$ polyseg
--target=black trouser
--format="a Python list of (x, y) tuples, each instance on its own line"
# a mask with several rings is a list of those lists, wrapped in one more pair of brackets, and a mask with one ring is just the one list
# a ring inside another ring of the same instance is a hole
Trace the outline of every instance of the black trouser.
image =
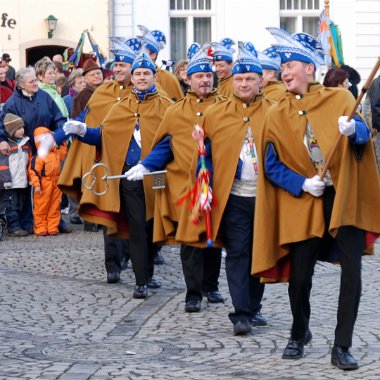
[(125, 179), (121, 179), (120, 184), (120, 194), (121, 208), (126, 218), (128, 224), (129, 236), (129, 252), (136, 281), (136, 285), (146, 285), (148, 278), (148, 266), (147, 253), (146, 230), (146, 218), (145, 199), (143, 181), (128, 181)]
[(146, 224), (146, 231), (147, 247), (148, 273), (148, 277), (149, 279), (153, 277), (154, 275), (154, 259), (157, 252), (158, 246), (157, 244), (153, 243), (153, 219), (150, 219)]
[[(337, 317), (337, 324), (335, 332), (335, 344), (345, 347), (351, 347), (354, 326), (357, 316), (361, 292), (361, 257), (365, 247), (365, 235), (364, 231), (352, 226), (339, 227), (335, 240), (340, 252), (341, 270), (340, 290)], [(333, 238), (326, 232), (324, 238), (313, 238), (293, 244), (290, 252), (291, 264), (291, 272), (289, 284), (289, 296), (293, 319), (291, 334), (292, 339), (303, 339), (309, 326), (310, 312), (310, 294), (312, 286), (312, 278), (316, 262), (321, 249), (326, 247), (326, 242), (332, 242)], [(330, 221), (335, 195), (334, 187), (327, 187), (323, 196), (325, 224), (327, 232)]]
[(182, 266), (187, 289), (186, 298), (186, 302), (190, 300), (202, 300), (203, 297), (202, 292), (218, 291), (218, 281), (220, 273), (221, 259), (221, 248), (198, 248), (186, 245), (181, 245), (181, 249), (180, 251)]
[(103, 231), (104, 239), (105, 261), (105, 266), (107, 273), (112, 272), (119, 272), (120, 274), (121, 268), (121, 263), (122, 257), (129, 258), (129, 241), (126, 239), (121, 239), (116, 237), (108, 236), (106, 232), (108, 228), (104, 227)]
[(223, 241), (227, 254), (225, 262), (227, 279), (230, 293), (235, 312), (228, 315), (234, 325), (237, 321), (248, 320), (254, 315), (261, 310), (261, 303), (264, 291), (264, 284), (260, 283), (260, 279), (251, 275), (253, 232), (255, 205), (255, 197), (242, 197), (231, 194), (229, 198), (225, 209), (223, 215), (221, 227)]

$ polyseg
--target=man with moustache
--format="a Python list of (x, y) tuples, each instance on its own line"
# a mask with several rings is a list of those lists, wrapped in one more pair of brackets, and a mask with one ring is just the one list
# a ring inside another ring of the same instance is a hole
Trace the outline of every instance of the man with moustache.
[[(213, 76), (211, 64), (212, 57), (207, 55), (210, 46), (201, 47), (195, 42), (189, 49), (189, 61), (187, 73), (190, 88), (185, 97), (177, 102), (168, 109), (154, 139), (152, 152), (138, 165), (126, 172), (128, 180), (141, 180), (143, 175), (151, 171), (166, 169), (166, 188), (155, 192), (154, 241), (163, 244), (178, 244), (176, 237), (177, 228), (182, 208), (176, 206), (177, 201), (185, 195), (189, 179), (195, 177), (195, 163), (191, 166), (192, 158), (197, 146), (191, 136), (194, 124), (201, 124), (206, 110), (211, 105), (223, 99), (213, 88)], [(207, 248), (203, 242), (197, 242), (191, 245), (181, 244), (181, 261), (187, 289), (185, 308), (185, 312), (199, 312), (201, 308), (201, 303), (204, 293), (210, 303), (225, 302), (218, 289), (218, 283), (221, 261), (221, 248)]]

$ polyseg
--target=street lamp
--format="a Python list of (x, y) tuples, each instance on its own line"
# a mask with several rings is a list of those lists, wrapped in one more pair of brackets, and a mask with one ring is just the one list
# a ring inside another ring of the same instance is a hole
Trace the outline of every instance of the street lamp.
[(52, 38), (53, 36), (53, 32), (55, 31), (57, 24), (58, 19), (54, 16), (53, 15), (49, 15), (45, 20), (48, 31), (48, 38)]

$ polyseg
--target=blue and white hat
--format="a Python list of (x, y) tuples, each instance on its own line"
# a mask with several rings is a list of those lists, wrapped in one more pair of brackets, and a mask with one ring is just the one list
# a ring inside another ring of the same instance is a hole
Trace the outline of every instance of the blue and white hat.
[(212, 55), (215, 61), (233, 61), (233, 54), (235, 51), (232, 47), (235, 43), (232, 39), (228, 38), (225, 38), (219, 42), (212, 43)]
[(262, 68), (260, 63), (257, 57), (257, 52), (252, 43), (239, 41), (238, 44), (238, 55), (233, 67), (232, 75), (253, 72), (255, 72), (262, 75)]
[(132, 64), (131, 72), (132, 74), (135, 69), (141, 68), (145, 68), (149, 69), (153, 71), (153, 73), (156, 73), (156, 66), (152, 59), (151, 59), (149, 54), (146, 50), (142, 49), (138, 55), (137, 55)]
[(145, 43), (145, 47), (151, 51), (157, 54), (159, 53), (159, 51), (163, 49), (166, 43), (166, 38), (164, 34), (160, 31), (159, 30), (149, 31), (146, 27), (142, 25), (138, 25), (138, 27), (143, 35), (138, 37)]
[(279, 28), (271, 27), (266, 28), (277, 40), (278, 44), (273, 45), (273, 47), (281, 59), (281, 64), (290, 61), (299, 61), (313, 64), (316, 67), (322, 63), (317, 40), (313, 37), (305, 33), (298, 33), (294, 35), (291, 35), (286, 31)]
[(188, 65), (187, 74), (189, 76), (194, 73), (199, 72), (212, 72), (212, 65), (211, 67), (212, 56), (210, 56), (211, 50), (211, 44), (206, 44), (201, 47), (199, 43), (194, 43), (189, 47), (187, 55), (189, 61)]
[(261, 52), (258, 52), (258, 58), (262, 67), (262, 69), (268, 70), (272, 70), (278, 72), (282, 71), (281, 70), (281, 59), (279, 55), (278, 55), (273, 47), (271, 47)]
[[(126, 39), (122, 37), (110, 37), (112, 46), (111, 47), (110, 52), (114, 54), (115, 58), (115, 62), (127, 62), (132, 64), (137, 55), (137, 52), (133, 49), (131, 48), (130, 43), (131, 40), (135, 40), (139, 42), (136, 38)], [(140, 46), (141, 48), (141, 43)]]

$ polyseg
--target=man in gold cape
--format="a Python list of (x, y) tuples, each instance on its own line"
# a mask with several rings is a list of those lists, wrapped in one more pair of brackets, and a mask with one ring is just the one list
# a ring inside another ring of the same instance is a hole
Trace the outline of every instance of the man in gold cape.
[[(288, 89), (287, 96), (270, 110), (265, 121), (262, 143), (265, 176), (260, 177), (257, 196), (261, 201), (257, 204), (252, 272), (275, 281), (289, 281), (289, 296), (293, 319), (290, 339), (283, 353), (283, 359), (298, 359), (303, 356), (304, 346), (313, 338), (309, 329), (310, 309), (310, 296), (314, 266), (320, 252), (325, 253), (334, 244), (338, 249), (342, 271), (335, 337), (330, 362), (342, 370), (358, 369), (358, 364), (349, 351), (360, 300), (361, 284), (361, 256), (365, 247), (365, 231), (380, 232), (380, 219), (377, 214), (380, 204), (379, 177), (376, 168), (373, 148), (368, 127), (357, 115), (349, 122), (347, 118), (353, 108), (356, 101), (346, 89), (326, 88), (313, 81), (317, 59), (315, 47), (317, 42), (309, 35), (300, 34), (293, 36), (277, 28), (269, 28), (281, 44), (274, 46), (282, 61), (282, 77)], [(318, 171), (325, 161), (340, 133), (342, 141), (324, 179), (319, 178)]]
[[(115, 77), (114, 81), (101, 85), (93, 94), (90, 98), (82, 115), (78, 120), (84, 120), (89, 128), (99, 126), (106, 116), (111, 107), (122, 99), (130, 94), (133, 86), (130, 81), (131, 76), (130, 73), (132, 63), (136, 56), (135, 52), (126, 46), (124, 50), (110, 50), (114, 54), (115, 60), (113, 70)], [(79, 202), (82, 194), (82, 176), (89, 171), (97, 159), (95, 147), (83, 143), (76, 138), (71, 145), (71, 146), (60, 176), (59, 185), (62, 191), (68, 194)], [(120, 281), (120, 273), (123, 266), (122, 262), (128, 258), (128, 241), (108, 236), (104, 228), (105, 267), (107, 274), (107, 283), (114, 283)], [(85, 221), (85, 230), (93, 231), (97, 231), (97, 225), (89, 222)], [(134, 42), (132, 38), (127, 41)]]
[[(174, 101), (176, 101), (183, 98), (183, 93), (180, 86), (179, 82), (175, 76), (167, 70), (163, 70), (156, 65), (157, 77), (157, 83), (158, 87), (162, 90), (163, 95), (168, 97)], [(149, 31), (145, 26), (139, 25), (138, 26), (142, 33), (142, 36), (138, 38), (140, 38), (145, 48), (149, 53), (151, 59), (155, 62), (157, 61), (158, 55), (161, 49), (163, 49), (166, 43), (166, 37), (163, 32), (157, 30)]]
[[(106, 165), (110, 174), (121, 174), (137, 164), (149, 151), (156, 131), (164, 113), (171, 103), (169, 99), (162, 97), (158, 94), (154, 84), (155, 78), (155, 65), (144, 50), (136, 58), (132, 65), (132, 80), (134, 88), (130, 95), (113, 106), (99, 128), (86, 128), (85, 124), (75, 121), (66, 123), (64, 130), (68, 134), (76, 134), (80, 136), (83, 142), (96, 146), (99, 153), (100, 161)], [(101, 174), (97, 173), (97, 178), (91, 190), (84, 188), (80, 204), (79, 213), (85, 220), (107, 226), (110, 233), (120, 234), (127, 226), (129, 235), (129, 250), (136, 281), (136, 286), (133, 294), (133, 298), (147, 298), (147, 285), (149, 278), (147, 256), (147, 240), (145, 236), (146, 221), (150, 220), (153, 215), (153, 190), (146, 183), (144, 187), (143, 181), (132, 182), (124, 178), (105, 182), (101, 178)], [(96, 193), (104, 191), (106, 184), (109, 188), (104, 195), (99, 197)]]
[[(253, 44), (239, 42), (238, 58), (234, 63), (232, 72), (233, 84), (235, 91), (233, 96), (208, 108), (203, 124), (208, 142), (209, 154), (212, 158), (212, 195), (217, 201), (212, 207), (212, 232), (214, 241), (220, 236), (227, 253), (226, 260), (226, 275), (234, 311), (228, 315), (234, 327), (234, 335), (244, 335), (251, 332), (252, 326), (264, 326), (268, 323), (260, 313), (264, 287), (260, 282), (260, 278), (254, 277), (250, 274), (252, 254), (253, 227), (255, 208), (256, 182), (259, 174), (257, 159), (261, 152), (255, 142), (260, 140), (264, 118), (272, 103), (260, 93), (262, 68), (255, 54), (251, 53)], [(205, 235), (204, 219), (196, 229), (190, 225), (188, 212), (180, 221), (177, 236), (178, 240), (189, 238), (186, 229), (194, 230), (199, 240)]]
[[(187, 72), (190, 88), (185, 97), (170, 107), (167, 111), (158, 130), (154, 139), (152, 152), (141, 162), (142, 168), (135, 167), (130, 170), (131, 175), (142, 173), (146, 169), (153, 171), (166, 169), (166, 188), (155, 192), (154, 231), (154, 241), (166, 244), (177, 244), (176, 233), (181, 210), (176, 204), (185, 194), (190, 176), (194, 179), (196, 162), (191, 166), (192, 158), (197, 145), (191, 137), (194, 125), (202, 123), (204, 113), (209, 106), (221, 100), (217, 92), (212, 90), (213, 83), (212, 68), (210, 64), (211, 58), (207, 56), (207, 47), (201, 49), (199, 44), (193, 44), (189, 49), (190, 60)], [(193, 245), (181, 245), (181, 260), (187, 289), (185, 311), (190, 312), (199, 312), (201, 308), (202, 293), (206, 293), (209, 302), (223, 302), (224, 299), (218, 290), (218, 282), (221, 260), (221, 248), (206, 248), (205, 243), (196, 241)]]
[(236, 43), (227, 37), (219, 42), (212, 44), (212, 56), (213, 56), (215, 72), (217, 76), (218, 80), (218, 84), (217, 89), (219, 94), (223, 96), (228, 97), (232, 96), (234, 92), (234, 88), (232, 82), (233, 56), (234, 49), (231, 47)]
[(268, 48), (263, 51), (258, 53), (258, 57), (263, 70), (262, 90), (266, 98), (273, 100), (277, 102), (281, 100), (285, 95), (286, 87), (282, 80), (279, 80), (280, 75), (281, 71), (281, 60), (279, 55), (275, 52), (273, 48)]

